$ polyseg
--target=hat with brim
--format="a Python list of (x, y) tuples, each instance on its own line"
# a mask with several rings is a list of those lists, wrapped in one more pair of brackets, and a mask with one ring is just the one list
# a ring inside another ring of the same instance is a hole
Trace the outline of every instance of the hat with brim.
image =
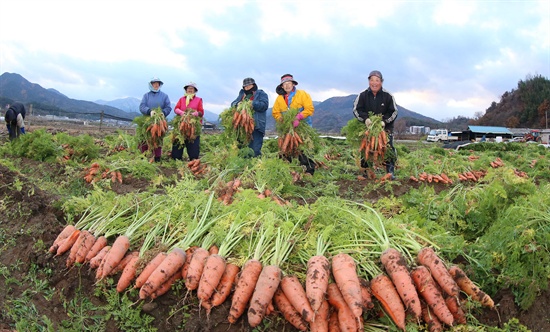
[(298, 82), (294, 80), (292, 75), (290, 74), (286, 74), (282, 76), (281, 77), (281, 81), (278, 87), (282, 87), (283, 83), (291, 81), (294, 85), (298, 85)]
[(372, 76), (378, 77), (381, 80), (383, 81), (383, 77), (381, 72), (377, 70), (372, 70), (374, 71), (371, 71), (368, 77), (369, 80)]
[(197, 83), (191, 82), (189, 83), (182, 88), (185, 90), (187, 90), (188, 87), (193, 87), (195, 90), (195, 92), (198, 92), (198, 89), (196, 84)]
[(163, 82), (157, 77), (155, 77), (151, 79), (150, 82), (151, 84), (157, 82), (161, 85), (163, 85)]

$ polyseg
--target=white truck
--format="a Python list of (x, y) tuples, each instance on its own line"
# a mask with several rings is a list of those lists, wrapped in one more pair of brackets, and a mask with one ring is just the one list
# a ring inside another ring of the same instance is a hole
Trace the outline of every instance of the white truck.
[(453, 141), (458, 141), (460, 137), (456, 136), (451, 136), (449, 131), (446, 129), (435, 129), (430, 131), (427, 137), (427, 141), (432, 142), (438, 142), (442, 141), (446, 142)]

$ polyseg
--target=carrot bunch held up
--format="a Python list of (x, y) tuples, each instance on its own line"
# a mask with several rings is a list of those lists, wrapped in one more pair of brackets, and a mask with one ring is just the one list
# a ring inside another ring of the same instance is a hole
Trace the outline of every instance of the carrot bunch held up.
[(383, 125), (381, 116), (377, 115), (371, 115), (369, 118), (372, 122), (362, 134), (359, 150), (360, 154), (364, 155), (364, 159), (371, 161), (376, 165), (381, 165), (384, 161), (387, 149), (388, 139)]
[(305, 152), (311, 152), (320, 145), (316, 141), (318, 136), (314, 129), (306, 123), (301, 120), (297, 127), (294, 127), (293, 123), (299, 110), (295, 109), (290, 109), (283, 113), (280, 119), (276, 124), (276, 127), (278, 135), (278, 146), (281, 154), (287, 156), (297, 156)]

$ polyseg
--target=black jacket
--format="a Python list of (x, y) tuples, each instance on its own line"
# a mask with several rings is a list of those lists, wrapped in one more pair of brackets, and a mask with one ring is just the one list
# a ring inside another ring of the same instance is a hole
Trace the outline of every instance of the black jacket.
[(6, 112), (5, 116), (5, 120), (8, 124), (13, 122), (16, 121), (18, 113), (19, 114), (21, 114), (24, 120), (26, 114), (26, 110), (23, 104), (19, 102), (14, 102), (9, 108)]
[(369, 87), (368, 89), (360, 93), (354, 102), (353, 113), (358, 120), (364, 122), (369, 117), (369, 113), (377, 114), (381, 114), (387, 130), (392, 131), (395, 119), (397, 118), (398, 112), (394, 97), (387, 91), (382, 88), (375, 97)]

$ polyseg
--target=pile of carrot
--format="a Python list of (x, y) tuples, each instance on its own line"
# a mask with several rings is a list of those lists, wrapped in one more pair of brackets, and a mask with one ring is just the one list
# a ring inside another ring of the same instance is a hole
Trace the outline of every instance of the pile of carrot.
[(62, 144), (62, 148), (63, 148), (65, 153), (63, 156), (63, 160), (65, 161), (70, 160), (74, 153), (74, 149), (69, 146), (71, 145), (67, 144)]
[(434, 182), (436, 183), (451, 184), (454, 182), (444, 173), (438, 174), (430, 174), (425, 172), (421, 172), (423, 173), (419, 174), (418, 178), (412, 175), (410, 176), (410, 180), (416, 182), (426, 182), (430, 183)]
[(208, 166), (205, 164), (201, 163), (200, 159), (196, 159), (189, 161), (187, 164), (187, 166), (191, 172), (192, 172), (195, 177), (200, 177), (207, 173), (208, 171)]
[(101, 179), (110, 178), (113, 183), (117, 182), (120, 183), (123, 181), (121, 172), (116, 170), (109, 170), (109, 168), (102, 168), (100, 164), (94, 161), (89, 168), (84, 169), (85, 173), (83, 177), (87, 183), (94, 183)]
[(303, 140), (297, 132), (292, 130), (282, 136), (278, 138), (278, 145), (280, 153), (286, 156), (296, 156), (302, 153), (300, 147), (303, 142)]
[(519, 169), (514, 169), (514, 174), (519, 177), (526, 178), (528, 178), (528, 174), (526, 172), (518, 170)]
[(215, 190), (217, 194), (217, 199), (225, 205), (230, 205), (233, 201), (234, 195), (239, 189), (241, 185), (241, 181), (238, 177), (224, 184), (220, 182)]
[(460, 181), (468, 181), (477, 182), (486, 175), (486, 171), (480, 170), (478, 171), (468, 171), (461, 173), (457, 174)]
[(501, 160), (498, 156), (495, 160), (490, 162), (490, 164), (492, 168), (496, 168), (504, 166), (504, 164), (502, 160)]

